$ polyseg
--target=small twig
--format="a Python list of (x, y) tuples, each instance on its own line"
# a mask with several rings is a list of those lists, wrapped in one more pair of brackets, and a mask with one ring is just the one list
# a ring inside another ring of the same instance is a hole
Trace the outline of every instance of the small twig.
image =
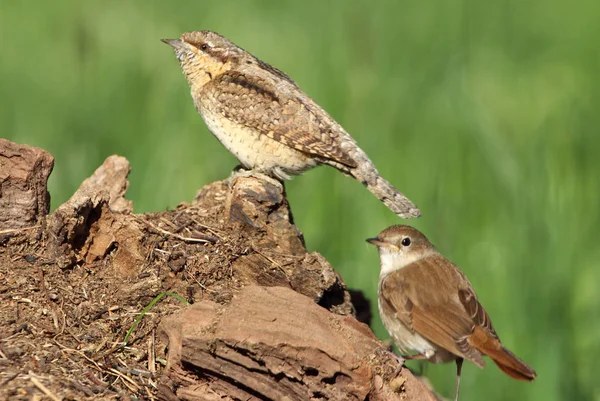
[(143, 370), (134, 368), (123, 368), (119, 367), (116, 369), (122, 373), (125, 373), (131, 375), (143, 377), (148, 378), (152, 377), (152, 374), (148, 371)]
[(88, 361), (91, 362), (98, 371), (103, 372), (105, 371), (98, 363), (91, 359), (82, 352), (74, 349), (69, 348), (59, 343), (58, 341), (54, 340), (54, 341), (63, 351), (77, 354), (81, 356)]
[(122, 375), (121, 375), (117, 375), (115, 381), (114, 380), (111, 384), (111, 386), (114, 386), (115, 383), (120, 380), (131, 392), (136, 393), (139, 389), (139, 385), (138, 387), (134, 387), (129, 384), (128, 383), (127, 381), (122, 378), (127, 377)]
[(108, 340), (108, 338), (104, 337), (101, 341), (94, 349), (94, 354), (98, 354), (103, 347), (107, 344)]
[(171, 227), (173, 229), (177, 231), (179, 231), (184, 227), (179, 227), (172, 222), (163, 217), (159, 217), (160, 221)]
[(23, 231), (31, 230), (34, 229), (42, 227), (40, 225), (36, 225), (34, 226), (26, 227), (14, 229), (10, 229), (0, 230), (0, 235), (4, 234), (17, 233)]
[(155, 358), (155, 329), (153, 329), (150, 336), (148, 340), (148, 369), (152, 374), (156, 373)]
[(185, 237), (180, 235), (163, 229), (149, 222), (144, 219), (139, 219), (146, 224), (151, 228), (160, 233), (186, 242), (199, 243), (217, 243), (217, 238), (203, 234), (199, 233), (195, 234), (203, 238), (199, 238)]
[[(152, 400), (156, 400), (156, 399), (152, 393), (151, 393), (149, 388), (145, 386), (144, 388), (147, 394), (148, 398)], [(154, 385), (153, 387), (155, 387)]]
[(164, 255), (170, 256), (171, 254), (171, 252), (160, 249), (154, 249), (154, 251), (160, 253)]
[(217, 291), (207, 288), (206, 286), (201, 283), (200, 282), (196, 276), (193, 276), (194, 281), (204, 290), (206, 291), (214, 294), (218, 292)]
[[(89, 369), (85, 372), (84, 373), (84, 377), (85, 377), (97, 387), (99, 388), (106, 389), (108, 385), (108, 384), (98, 379), (90, 369)], [(106, 372), (102, 371), (99, 373), (106, 373), (110, 374), (110, 372)]]
[(255, 244), (252, 244), (252, 248), (254, 252), (255, 252), (274, 265), (280, 270), (281, 270), (286, 277), (287, 279), (288, 277), (287, 273), (285, 270), (282, 265), (275, 261), (274, 260), (258, 250), (254, 245)]
[(37, 388), (54, 401), (62, 401), (62, 398), (60, 398), (55, 395), (37, 379), (33, 376), (33, 372), (29, 370), (29, 377), (31, 381)]
[(198, 221), (197, 219), (191, 218), (192, 221), (197, 225), (208, 230), (209, 231), (214, 235), (220, 239), (222, 239), (223, 238), (219, 235), (218, 231), (221, 231), (214, 228), (203, 224)]
[(129, 382), (130, 384), (134, 386), (135, 390), (133, 391), (138, 391), (140, 388), (138, 384), (132, 379), (113, 368), (111, 368), (107, 370), (117, 376), (121, 378), (126, 385), (128, 385), (124, 382)]
[(77, 381), (69, 378), (70, 386), (82, 392), (88, 397), (92, 397), (94, 396), (94, 392), (88, 387)]
[[(126, 362), (121, 359), (122, 358), (116, 357), (116, 360), (122, 365), (129, 370), (129, 367)], [(122, 368), (119, 368), (119, 370), (122, 370)]]
[(20, 373), (18, 372), (10, 376), (1, 383), (0, 384), (0, 388), (4, 388), (7, 384), (19, 376)]
[(42, 268), (38, 268), (37, 271), (39, 283), (39, 289), (41, 294), (45, 294), (44, 295), (48, 300), (50, 300), (50, 298), (46, 290), (44, 279), (44, 272)]

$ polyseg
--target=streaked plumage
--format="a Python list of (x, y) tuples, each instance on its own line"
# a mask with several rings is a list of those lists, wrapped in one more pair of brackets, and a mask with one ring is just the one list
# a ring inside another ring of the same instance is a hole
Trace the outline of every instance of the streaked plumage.
[(361, 182), (392, 211), (404, 218), (417, 217), (420, 213), (417, 207), (380, 175), (374, 165), (349, 134), (326, 112), (300, 89), (286, 74), (263, 62), (222, 36), (210, 31), (196, 31), (182, 34), (180, 39), (162, 40), (173, 47), (188, 82), (195, 105), (210, 130), (229, 151), (234, 154), (245, 168), (253, 169), (283, 180), (322, 164), (329, 165)]

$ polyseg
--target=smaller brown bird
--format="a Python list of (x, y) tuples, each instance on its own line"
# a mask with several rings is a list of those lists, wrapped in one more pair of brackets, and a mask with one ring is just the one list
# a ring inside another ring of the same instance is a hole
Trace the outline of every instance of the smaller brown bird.
[(492, 325), (490, 318), (479, 302), (470, 282), (460, 269), (441, 255), (421, 232), (410, 226), (396, 225), (386, 229), (375, 238), (366, 239), (370, 243), (376, 245), (379, 252), (381, 268), (379, 280), (378, 295), (379, 311), (384, 325), (402, 353), (416, 352), (416, 355), (409, 355), (404, 359), (426, 359), (434, 363), (456, 361), (457, 369), (455, 400), (458, 400), (462, 362), (465, 358), (480, 367), (485, 367), (484, 355), (490, 357), (502, 371), (511, 377), (520, 380), (533, 381), (537, 374), (534, 370), (503, 346)]

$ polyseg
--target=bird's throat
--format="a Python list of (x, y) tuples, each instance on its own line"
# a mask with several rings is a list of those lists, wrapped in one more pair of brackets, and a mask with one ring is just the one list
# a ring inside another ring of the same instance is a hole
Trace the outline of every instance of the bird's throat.
[(392, 249), (382, 248), (380, 250), (380, 261), (381, 265), (380, 278), (394, 271), (399, 270), (427, 256), (427, 255), (422, 252), (416, 251), (408, 251), (400, 252)]

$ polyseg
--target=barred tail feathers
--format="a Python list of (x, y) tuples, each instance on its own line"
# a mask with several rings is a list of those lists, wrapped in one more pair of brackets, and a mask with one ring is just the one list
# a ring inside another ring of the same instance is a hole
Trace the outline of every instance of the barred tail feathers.
[(389, 209), (399, 216), (405, 219), (419, 217), (420, 212), (416, 205), (412, 202), (391, 184), (380, 175), (373, 164), (369, 162), (364, 164), (363, 164), (349, 171), (350, 175), (365, 185), (369, 191), (385, 204)]

